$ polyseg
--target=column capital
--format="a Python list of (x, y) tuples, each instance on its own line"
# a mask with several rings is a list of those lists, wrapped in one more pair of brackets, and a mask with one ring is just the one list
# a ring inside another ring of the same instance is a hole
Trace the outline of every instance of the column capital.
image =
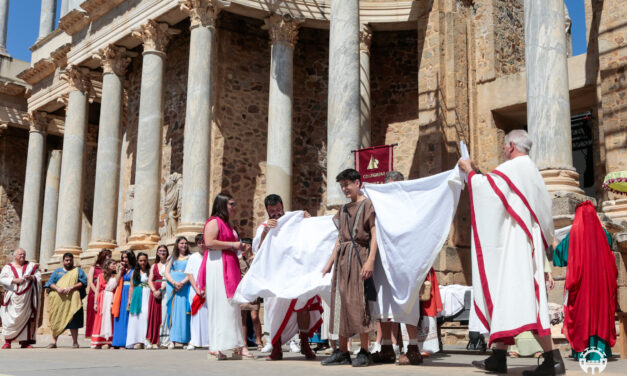
[(89, 68), (80, 67), (75, 65), (69, 65), (62, 74), (62, 79), (67, 82), (70, 86), (69, 91), (80, 91), (86, 94), (88, 94), (92, 89), (91, 81), (89, 75)]
[(33, 111), (28, 113), (24, 116), (24, 120), (29, 121), (29, 132), (45, 133), (49, 124), (51, 119), (48, 114), (48, 113), (40, 111)]
[(136, 29), (132, 30), (132, 36), (143, 41), (143, 47), (144, 53), (149, 52), (155, 52), (164, 54), (168, 44), (172, 36), (180, 33), (179, 30), (170, 28), (167, 23), (157, 22), (154, 20), (148, 20), (147, 22)]
[(189, 16), (191, 24), (190, 29), (201, 26), (202, 27), (207, 27), (214, 28), (217, 17), (223, 7), (227, 7), (230, 5), (230, 1), (213, 0), (179, 0), (179, 6), (181, 10)]
[(125, 48), (110, 44), (109, 45), (101, 49), (96, 54), (92, 55), (94, 59), (99, 60), (105, 74), (112, 73), (122, 77), (126, 74), (126, 69), (131, 60), (131, 56), (136, 55), (130, 52)]
[(265, 24), (264, 29), (268, 30), (271, 42), (271, 44), (278, 42), (286, 42), (293, 48), (298, 39), (298, 30), (303, 20), (296, 19), (287, 14), (283, 15), (277, 14), (276, 13), (264, 19)]
[(371, 27), (367, 24), (361, 24), (360, 27), (360, 52), (370, 53), (370, 49), (372, 37), (372, 31)]

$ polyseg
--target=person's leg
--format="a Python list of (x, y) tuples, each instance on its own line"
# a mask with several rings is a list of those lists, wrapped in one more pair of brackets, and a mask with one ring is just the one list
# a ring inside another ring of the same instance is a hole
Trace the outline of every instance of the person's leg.
[(244, 345), (246, 348), (247, 342), (247, 311), (243, 310), (241, 310), (242, 329), (244, 341)]
[(348, 347), (349, 340), (350, 339), (346, 337), (341, 335), (339, 337), (339, 350), (343, 352), (343, 353), (348, 352), (349, 346)]
[(406, 324), (409, 340), (407, 345), (407, 349), (404, 353), (399, 356), (399, 365), (418, 365), (423, 362), (421, 353), (420, 353), (417, 340), (417, 326), (408, 324)]
[(367, 332), (365, 333), (360, 333), (360, 339), (361, 347), (364, 351), (368, 352), (369, 342), (369, 333)]
[(73, 341), (73, 347), (77, 348), (79, 346), (78, 343), (78, 329), (70, 329), (71, 336)]
[(251, 317), (256, 338), (256, 342), (258, 346), (263, 346), (263, 337), (261, 325), (259, 315), (259, 311), (255, 310), (251, 311)]
[(299, 335), (301, 344), (301, 354), (305, 355), (306, 359), (315, 359), (316, 357), (315, 353), (311, 349), (309, 345), (309, 340), (308, 335), (310, 323), (310, 313), (308, 309), (297, 312), (297, 320), (299, 328)]
[(565, 373), (565, 366), (559, 350), (557, 349), (553, 349), (553, 345), (552, 338), (550, 334), (541, 337), (535, 333), (534, 336), (544, 351), (543, 355), (544, 359), (543, 363), (538, 366), (534, 371), (524, 371), (522, 376), (560, 375)]
[(373, 352), (375, 352), (380, 351), (380, 347), (382, 342), (383, 337), (383, 333), (382, 324), (380, 320), (378, 320), (376, 324), (376, 338), (375, 343), (373, 347)]
[(473, 361), (472, 365), (480, 369), (490, 372), (503, 373), (507, 373), (507, 358), (506, 360), (507, 350), (508, 346), (503, 342), (495, 342), (492, 351), (492, 355), (484, 360), (478, 361)]
[(381, 322), (381, 326), (382, 338), (381, 346), (379, 351), (373, 351), (373, 355), (372, 358), (375, 363), (385, 363), (387, 364), (396, 362), (396, 355), (392, 346), (391, 333), (393, 326), (396, 324), (392, 322)]

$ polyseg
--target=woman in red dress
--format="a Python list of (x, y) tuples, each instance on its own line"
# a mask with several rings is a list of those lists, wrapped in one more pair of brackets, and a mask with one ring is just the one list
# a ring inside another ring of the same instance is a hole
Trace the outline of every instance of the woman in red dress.
[(98, 292), (96, 288), (99, 276), (102, 274), (104, 262), (112, 257), (112, 252), (108, 249), (101, 249), (97, 256), (95, 265), (90, 268), (88, 274), (88, 297), (86, 309), (85, 337), (91, 339), (96, 312), (94, 309), (94, 305)]
[(169, 256), (168, 248), (164, 245), (160, 245), (157, 249), (156, 254), (156, 261), (151, 269), (148, 283), (151, 293), (149, 300), (148, 317), (148, 327), (146, 337), (151, 345), (149, 348), (159, 348), (160, 342), (160, 328), (162, 324), (162, 299), (166, 285), (163, 281), (164, 277), (165, 269)]

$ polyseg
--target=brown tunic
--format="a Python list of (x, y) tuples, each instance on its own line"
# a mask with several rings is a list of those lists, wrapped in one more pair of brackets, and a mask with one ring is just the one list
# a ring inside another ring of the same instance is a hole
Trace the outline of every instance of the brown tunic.
[[(333, 219), (339, 231), (339, 245), (334, 263), (334, 272), (332, 282), (332, 290), (330, 328), (330, 333), (337, 333), (339, 323), (339, 334), (344, 337), (351, 337), (356, 334), (369, 332), (375, 329), (370, 316), (369, 307), (364, 295), (364, 285), (360, 274), (362, 269), (355, 254), (358, 250), (362, 264), (366, 262), (369, 252), (369, 246), (371, 237), (370, 230), (375, 223), (375, 213), (371, 201), (367, 198), (359, 218), (354, 218), (362, 201), (346, 204), (350, 217), (348, 221), (346, 214), (342, 212), (342, 207)], [(356, 219), (358, 221), (354, 239), (358, 249), (351, 252), (351, 232)], [(353, 255), (349, 260), (349, 254)], [(336, 296), (339, 295), (339, 302)]]

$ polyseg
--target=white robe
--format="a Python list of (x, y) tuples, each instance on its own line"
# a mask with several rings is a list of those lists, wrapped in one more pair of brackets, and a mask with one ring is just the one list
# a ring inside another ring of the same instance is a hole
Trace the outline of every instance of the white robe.
[(366, 196), (372, 201), (376, 214), (376, 232), (378, 248), (377, 258), (375, 264), (374, 279), (378, 294), (377, 301), (371, 304), (374, 318), (409, 324), (416, 325), (420, 317), (420, 305), (419, 296), (420, 288), (447, 238), (464, 184), (461, 171), (457, 168), (432, 176), (420, 179), (382, 184), (366, 184), (364, 188)]
[(544, 273), (544, 255), (554, 236), (551, 199), (543, 180), (535, 165), (528, 156), (521, 156), (501, 164), (491, 173), (485, 175), (470, 173), (469, 180), (471, 203), (472, 241), (473, 297), (476, 315), (490, 332), (490, 343), (501, 340), (506, 344), (513, 344), (515, 335), (531, 330), (542, 335), (550, 334), (550, 327)]
[[(203, 305), (198, 311), (197, 314), (191, 316), (190, 323), (190, 329), (191, 335), (190, 344), (196, 347), (208, 347), (209, 345), (208, 313), (207, 306), (207, 301), (206, 299)], [(202, 264), (203, 255), (198, 252), (191, 255), (188, 261), (184, 273), (192, 275), (196, 282), (197, 281), (200, 268)], [(196, 295), (195, 291), (190, 285), (189, 292), (189, 302), (191, 303)]]
[[(141, 312), (138, 314), (129, 314), (127, 329), (126, 348), (132, 348), (136, 344), (142, 344), (146, 346), (150, 345), (150, 344), (146, 337), (148, 324), (148, 319), (149, 299), (151, 292), (150, 288), (147, 286), (149, 277), (148, 273), (140, 272), (140, 282), (147, 285), (142, 287), (142, 295)], [(128, 299), (132, 299), (131, 295)]]
[[(41, 290), (41, 274), (36, 263), (28, 262), (25, 268), (12, 268), (11, 264), (4, 265), (0, 273), (0, 284), (4, 290), (0, 307), (0, 318), (2, 322), (2, 333), (5, 339), (9, 341), (31, 341), (33, 344), (35, 340), (35, 330), (37, 326), (38, 319), (39, 297)], [(11, 283), (14, 278), (22, 278), (26, 275), (33, 275), (36, 281), (31, 281), (18, 285)], [(17, 276), (14, 274), (14, 269)]]
[(239, 303), (252, 302), (258, 297), (264, 298), (264, 322), (269, 331), (271, 341), (285, 343), (299, 331), (296, 312), (309, 306), (310, 324), (308, 329), (310, 337), (322, 323), (322, 306), (321, 296), (330, 296), (330, 274), (322, 277), (321, 273), (332, 252), (337, 235), (337, 230), (332, 220), (332, 216), (304, 218), (304, 211), (287, 212), (278, 220), (278, 227), (269, 231), (261, 247), (259, 246), (264, 224), (258, 228), (253, 243), (253, 251), (256, 255), (249, 270), (240, 283), (234, 297)]

